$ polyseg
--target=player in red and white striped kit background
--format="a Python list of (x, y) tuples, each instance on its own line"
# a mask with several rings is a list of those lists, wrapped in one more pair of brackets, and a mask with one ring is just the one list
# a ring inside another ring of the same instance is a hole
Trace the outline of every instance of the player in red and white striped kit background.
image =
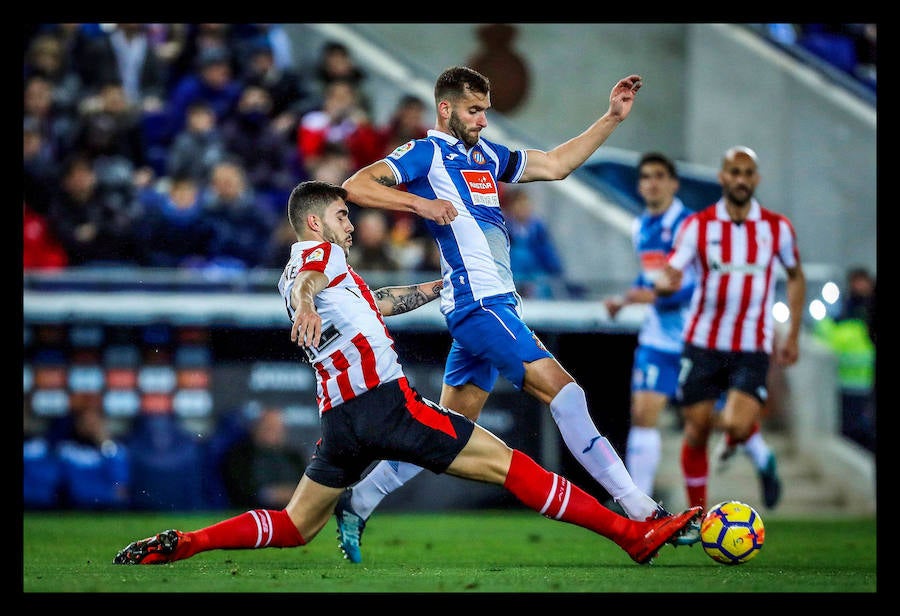
[[(759, 434), (759, 422), (768, 394), (766, 383), (771, 357), (782, 367), (795, 364), (799, 356), (798, 341), (806, 286), (795, 231), (789, 218), (763, 207), (753, 196), (760, 179), (757, 154), (746, 146), (734, 146), (725, 152), (718, 178), (722, 188), (722, 199), (689, 217), (682, 225), (665, 268), (656, 285), (657, 293), (672, 293), (680, 287), (682, 271), (693, 263), (697, 269), (698, 279), (683, 333), (685, 346), (682, 354), (677, 401), (685, 418), (681, 459), (689, 504), (706, 508), (709, 467), (707, 448), (710, 433), (717, 425), (726, 435), (714, 456), (721, 466), (742, 446), (753, 460), (762, 485), (763, 499), (769, 509), (780, 500), (781, 488), (774, 455)], [(772, 309), (776, 283), (776, 261), (787, 273), (787, 298), (791, 317), (786, 335), (778, 337), (776, 346)], [(717, 420), (715, 412), (716, 402), (724, 392), (728, 394)]]

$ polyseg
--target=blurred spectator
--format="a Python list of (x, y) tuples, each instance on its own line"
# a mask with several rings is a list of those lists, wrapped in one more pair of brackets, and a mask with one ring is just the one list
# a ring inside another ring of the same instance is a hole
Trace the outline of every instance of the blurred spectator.
[(222, 122), (234, 112), (242, 89), (242, 84), (234, 75), (228, 48), (219, 46), (210, 46), (199, 52), (196, 61), (196, 70), (182, 77), (173, 87), (168, 102), (168, 128), (167, 133), (170, 139), (184, 130), (189, 107), (199, 101), (205, 102), (214, 110), (218, 122)]
[(164, 66), (166, 74), (166, 82), (164, 88), (167, 92), (169, 86), (173, 83), (173, 66), (184, 49), (189, 24), (177, 23), (145, 23), (147, 33), (153, 52)]
[(389, 248), (388, 221), (387, 215), (383, 211), (369, 208), (361, 208), (352, 222), (355, 226), (354, 237), (354, 250), (349, 257), (349, 261), (353, 268), (360, 271), (394, 271), (401, 268), (392, 255)]
[(282, 67), (277, 63), (271, 43), (267, 38), (259, 37), (253, 42), (248, 54), (248, 61), (242, 74), (243, 84), (265, 88), (271, 100), (271, 112), (273, 127), (276, 131), (283, 134), (286, 140), (292, 140), (293, 133), (302, 114), (316, 106), (318, 99), (305, 85), (299, 73), (289, 67)]
[(872, 451), (875, 451), (875, 417), (876, 413), (875, 374), (876, 351), (874, 329), (875, 279), (867, 269), (855, 266), (848, 271), (846, 291), (848, 295), (840, 315), (837, 320), (827, 316), (815, 323), (814, 334), (838, 356), (838, 376), (841, 404), (841, 433)]
[[(346, 145), (338, 142), (334, 143), (329, 142), (324, 145), (316, 166), (312, 172), (311, 178), (340, 185), (345, 180), (354, 172), (352, 155)], [(351, 215), (357, 206), (350, 204)]]
[(293, 71), (296, 67), (294, 47), (292, 41), (283, 24), (273, 23), (255, 23), (253, 24), (234, 24), (238, 28), (242, 26), (246, 28), (245, 38), (249, 40), (251, 46), (257, 45), (260, 40), (265, 41), (266, 45), (271, 51), (275, 66), (280, 71)]
[(54, 188), (57, 184), (59, 179), (59, 171), (52, 147), (45, 139), (38, 122), (34, 117), (26, 116), (23, 122), (23, 199), (34, 213), (42, 215), (46, 214), (54, 193)]
[(23, 206), (23, 270), (51, 268), (61, 268), (68, 265), (68, 258), (63, 247), (56, 238), (45, 216), (35, 211), (25, 202)]
[(322, 92), (329, 83), (335, 81), (348, 81), (361, 88), (367, 77), (366, 73), (356, 62), (347, 46), (340, 42), (332, 40), (324, 43), (320, 49), (318, 58), (314, 70), (314, 76)]
[(512, 273), (518, 292), (524, 297), (549, 299), (561, 294), (558, 290), (563, 272), (562, 262), (545, 222), (535, 212), (531, 197), (525, 189), (507, 189), (504, 204), (504, 213), (510, 238), (510, 256)]
[(297, 159), (297, 150), (284, 134), (275, 129), (271, 120), (272, 105), (269, 93), (261, 86), (249, 85), (244, 88), (238, 104), (237, 113), (223, 123), (221, 131), (224, 145), (230, 155), (237, 158), (247, 173), (248, 181), (261, 198), (265, 199), (269, 208), (273, 213), (277, 210), (279, 218), (283, 215), (283, 208), (294, 186), (305, 177), (302, 166)]
[(41, 75), (32, 75), (25, 80), (23, 101), (24, 109), (24, 118), (32, 124), (31, 128), (39, 131), (43, 138), (43, 142), (57, 161), (61, 160), (71, 151), (77, 128), (77, 122), (75, 113), (64, 112), (54, 102), (53, 95), (54, 87), (52, 81)]
[(196, 100), (187, 107), (187, 121), (184, 129), (177, 134), (168, 152), (166, 163), (167, 176), (172, 177), (189, 175), (202, 185), (208, 181), (213, 167), (227, 157), (227, 150), (225, 140), (217, 124), (216, 110), (204, 100)]
[(357, 87), (353, 82), (346, 80), (334, 80), (325, 87), (323, 104), (320, 109), (310, 111), (302, 116), (297, 135), (297, 145), (308, 175), (312, 176), (327, 143), (339, 143), (346, 146), (352, 159), (353, 171), (383, 156), (378, 133), (372, 125), (368, 114), (361, 104)]
[(387, 124), (381, 128), (380, 135), (382, 142), (382, 156), (386, 156), (399, 146), (411, 140), (426, 137), (428, 126), (425, 117), (426, 107), (423, 100), (414, 95), (404, 95), (399, 100)]
[(859, 319), (865, 323), (871, 340), (875, 343), (877, 338), (875, 328), (874, 314), (876, 301), (876, 279), (867, 268), (858, 266), (849, 269), (847, 275), (847, 282), (846, 286), (847, 296), (844, 300), (840, 319)]
[(248, 185), (244, 171), (240, 164), (232, 161), (222, 161), (213, 168), (209, 184), (203, 192), (201, 199), (206, 216), (210, 219), (213, 231), (209, 247), (210, 264), (223, 267), (254, 268), (263, 260), (266, 246), (274, 226), (274, 220), (266, 207), (257, 202), (255, 191)]
[(162, 58), (155, 52), (153, 42), (149, 34), (149, 24), (137, 23), (111, 24), (111, 31), (94, 39), (89, 52), (92, 77), (84, 86), (93, 89), (99, 89), (105, 84), (115, 81), (122, 84), (125, 98), (128, 104), (139, 110), (156, 110), (161, 108), (167, 93), (168, 66)]
[(52, 102), (54, 110), (61, 114), (75, 114), (78, 103), (83, 94), (83, 82), (77, 71), (69, 66), (69, 57), (60, 40), (51, 34), (40, 34), (31, 40), (25, 56), (24, 77), (26, 81), (35, 76), (41, 76), (48, 80), (52, 86)]
[(92, 402), (72, 408), (73, 420), (73, 432), (58, 443), (56, 449), (61, 471), (61, 497), (62, 505), (69, 508), (88, 510), (111, 510), (124, 509), (129, 505), (130, 489), (130, 455), (126, 445), (111, 438), (105, 417), (97, 397), (88, 397)]
[(96, 97), (86, 100), (81, 107), (81, 114), (74, 138), (74, 148), (91, 157), (100, 182), (110, 188), (114, 187), (127, 193), (131, 192), (132, 176), (139, 168), (146, 173), (153, 174), (146, 155), (140, 121), (140, 111), (128, 101), (123, 86), (116, 80), (101, 86)]
[(205, 265), (213, 233), (213, 228), (200, 199), (200, 188), (196, 180), (189, 176), (177, 176), (155, 186), (145, 188), (140, 193), (140, 201), (143, 207), (143, 214), (137, 229), (140, 246), (141, 264), (146, 266), (171, 268)]
[(100, 185), (91, 159), (82, 154), (74, 154), (64, 163), (61, 180), (61, 189), (51, 202), (48, 213), (53, 232), (65, 248), (70, 265), (91, 265), (133, 263), (137, 256), (134, 230), (135, 221), (140, 213), (133, 198), (117, 190), (110, 190)]
[[(183, 27), (177, 33), (178, 46), (169, 66), (169, 78), (168, 89), (170, 93), (182, 79), (191, 74), (196, 70), (198, 60), (204, 51), (213, 48), (225, 51), (230, 61), (232, 52), (231, 24), (223, 23), (190, 23), (186, 24), (176, 24)], [(232, 71), (237, 67), (232, 66)]]
[(282, 409), (275, 407), (264, 408), (251, 428), (250, 435), (227, 452), (222, 465), (222, 473), (229, 499), (234, 507), (249, 507), (282, 508), (287, 505), (305, 468), (307, 456), (291, 447)]

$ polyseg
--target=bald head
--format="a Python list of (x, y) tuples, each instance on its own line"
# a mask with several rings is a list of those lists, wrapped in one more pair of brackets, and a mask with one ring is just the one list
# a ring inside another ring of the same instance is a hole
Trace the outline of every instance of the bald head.
[(717, 177), (723, 189), (723, 196), (730, 207), (740, 209), (750, 204), (756, 188), (760, 180), (757, 155), (753, 150), (745, 146), (735, 146), (728, 149), (723, 156), (722, 165)]
[(758, 165), (758, 158), (756, 152), (749, 147), (738, 145), (730, 148), (723, 154), (722, 165), (723, 169), (729, 164), (734, 162), (736, 158), (744, 156), (752, 160), (754, 164)]

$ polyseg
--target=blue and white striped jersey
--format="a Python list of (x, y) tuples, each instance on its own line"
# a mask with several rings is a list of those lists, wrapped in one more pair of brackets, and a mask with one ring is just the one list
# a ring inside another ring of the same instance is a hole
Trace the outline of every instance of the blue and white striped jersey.
[[(665, 266), (677, 233), (684, 220), (693, 212), (684, 206), (681, 200), (675, 196), (672, 204), (661, 215), (652, 215), (646, 212), (634, 220), (632, 228), (633, 244), (640, 263), (640, 271), (634, 283), (635, 287), (652, 288), (654, 281)], [(681, 289), (668, 297), (660, 297), (649, 306), (638, 337), (638, 344), (663, 351), (681, 352), (683, 344), (683, 330), (696, 280), (693, 270), (689, 268), (685, 271)]]
[(443, 282), (440, 307), (443, 314), (489, 297), (507, 294), (515, 295), (515, 288), (510, 263), (510, 241), (499, 199), (498, 182), (517, 183), (526, 167), (527, 157), (525, 150), (510, 150), (505, 146), (482, 139), (467, 152), (463, 142), (450, 135), (430, 129), (426, 137), (410, 141), (396, 149), (384, 159), (392, 170), (399, 185), (404, 183), (409, 192), (428, 199), (445, 199), (453, 203), (460, 214), (450, 225), (439, 225), (431, 221), (425, 221), (440, 250)]

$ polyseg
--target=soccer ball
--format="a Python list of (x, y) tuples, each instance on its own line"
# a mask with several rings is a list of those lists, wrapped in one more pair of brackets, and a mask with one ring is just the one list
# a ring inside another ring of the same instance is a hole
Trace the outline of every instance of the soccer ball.
[(725, 501), (714, 506), (706, 514), (701, 523), (701, 544), (707, 555), (717, 562), (729, 565), (736, 565), (744, 563), (755, 557), (762, 547), (765, 539), (765, 530), (762, 518), (751, 506), (739, 501)]

